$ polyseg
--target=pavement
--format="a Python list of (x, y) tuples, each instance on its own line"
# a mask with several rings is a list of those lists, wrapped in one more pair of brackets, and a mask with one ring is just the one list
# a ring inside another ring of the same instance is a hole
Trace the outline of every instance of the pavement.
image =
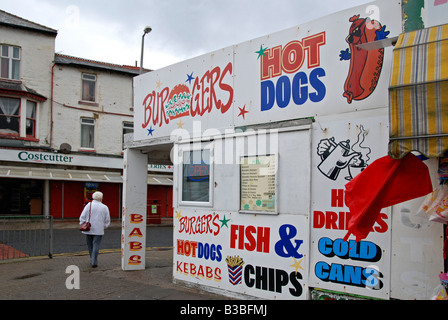
[[(91, 268), (89, 260), (88, 252), (56, 254), (51, 258), (47, 257), (33, 257), (8, 260), (0, 260), (0, 300), (141, 300), (228, 300), (228, 297), (173, 283), (172, 271), (173, 265), (173, 248), (169, 247), (162, 248), (147, 248), (145, 270), (123, 271), (121, 267), (121, 249), (111, 250), (101, 250), (99, 255), (97, 268)], [(56, 222), (54, 228), (72, 228), (77, 227), (77, 222)], [(75, 276), (79, 269), (79, 288), (76, 288)], [(116, 226), (120, 226), (120, 221), (115, 221)]]

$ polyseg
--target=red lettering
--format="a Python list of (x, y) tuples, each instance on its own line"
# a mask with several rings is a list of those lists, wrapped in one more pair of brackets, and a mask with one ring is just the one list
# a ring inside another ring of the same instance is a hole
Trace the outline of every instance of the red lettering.
[(215, 268), (215, 273), (214, 271), (215, 276), (215, 280), (217, 281), (221, 281), (221, 269), (219, 268)]
[(188, 176), (191, 177), (201, 176), (205, 176), (209, 175), (209, 166), (203, 165), (190, 165), (188, 169)]
[(214, 279), (216, 281), (221, 281), (221, 271), (219, 267), (213, 268), (209, 266), (197, 265), (193, 263), (184, 262), (176, 261), (176, 272), (178, 272), (196, 277), (201, 277), (210, 280)]
[(199, 265), (198, 271), (197, 274), (199, 276), (204, 277), (204, 270), (202, 265)]
[(143, 235), (140, 229), (141, 228), (134, 228), (131, 232), (128, 237), (132, 237), (136, 236), (139, 237), (143, 237)]
[(270, 78), (279, 76), (282, 74), (281, 65), (282, 46), (278, 46), (270, 49), (266, 49), (265, 55), (261, 57), (261, 80), (269, 79)]
[(338, 215), (335, 212), (331, 211), (326, 211), (326, 224), (325, 228), (328, 229), (338, 229), (336, 223), (338, 219)]
[(245, 229), (245, 235), (248, 242), (246, 242), (245, 247), (246, 250), (251, 251), (255, 250), (256, 246), (256, 241), (253, 235), (253, 233), (256, 233), (256, 228), (253, 226), (247, 226)]
[(294, 73), (301, 69), (304, 62), (305, 50), (307, 53), (307, 63), (309, 69), (320, 66), (320, 47), (326, 44), (325, 32), (319, 33), (302, 39), (302, 41), (294, 40), (286, 44), (283, 48), (281, 46), (265, 49), (264, 53), (261, 57), (260, 69), (261, 80), (265, 80), (271, 78), (279, 76), (284, 72), (289, 74)]
[(287, 73), (293, 73), (297, 71), (302, 67), (304, 60), (304, 50), (300, 41), (290, 41), (284, 48), (282, 54), (282, 66), (283, 70)]
[(184, 241), (179, 239), (177, 239), (177, 254), (180, 255), (184, 255)]
[(137, 255), (131, 255), (133, 256), (129, 257), (128, 262), (129, 265), (136, 265), (141, 264), (142, 260), (141, 262), (141, 256)]
[[(233, 87), (223, 82), (227, 73), (232, 73), (232, 63), (229, 62), (221, 73), (221, 67), (216, 67), (210, 71), (208, 71), (201, 77), (203, 78), (196, 77), (193, 85), (190, 112), (191, 116), (193, 117), (197, 115), (201, 116), (206, 112), (210, 113), (214, 107), (217, 109), (221, 109), (222, 114), (228, 111), (233, 101)], [(229, 93), (229, 97), (226, 103), (224, 103), (219, 99), (217, 98), (216, 83), (220, 89)]]
[(313, 216), (313, 228), (322, 228), (325, 224), (325, 216), (324, 212), (320, 211), (314, 211)]
[(230, 247), (234, 249), (235, 249), (235, 246), (237, 238), (237, 234), (238, 226), (233, 224), (231, 225), (230, 236)]
[(198, 246), (198, 242), (194, 241), (182, 240), (178, 239), (177, 242), (177, 253), (178, 255), (182, 255), (196, 257), (197, 248)]
[(258, 252), (262, 252), (269, 253), (269, 246), (270, 232), (270, 228), (264, 227), (258, 227), (257, 230), (257, 250)]
[(379, 233), (385, 233), (388, 229), (388, 225), (386, 221), (383, 221), (388, 219), (388, 216), (384, 213), (380, 213), (377, 218), (376, 223), (379, 225), (377, 226), (375, 225), (373, 230)]
[(213, 233), (216, 237), (217, 233), (218, 235), (220, 230), (220, 225), (215, 221), (219, 220), (219, 215), (215, 215), (212, 222), (216, 229), (214, 233)]
[(331, 206), (334, 207), (344, 207), (344, 189), (332, 189), (331, 192)]
[(208, 279), (212, 279), (213, 277), (213, 269), (211, 267), (207, 266), (206, 267), (206, 278)]
[(168, 98), (169, 94), (169, 88), (165, 87), (162, 91), (157, 93), (153, 91), (146, 96), (142, 104), (143, 105), (144, 115), (143, 119), (142, 128), (146, 128), (150, 124), (162, 126), (163, 123), (168, 124), (170, 120), (166, 116), (164, 106)]
[(345, 220), (346, 212), (339, 212), (339, 216), (338, 223), (339, 221), (338, 228), (339, 230), (343, 230), (346, 229), (345, 224), (346, 218)]
[(130, 222), (133, 223), (139, 223), (143, 222), (143, 216), (139, 214), (130, 214)]
[[(232, 223), (230, 233), (230, 247), (235, 249), (237, 244), (237, 249), (242, 250), (262, 252), (269, 253), (270, 233), (270, 228), (266, 227), (259, 227), (249, 226), (245, 227), (241, 225), (233, 225)], [(253, 235), (256, 234), (256, 237)]]
[[(341, 211), (337, 213), (333, 211), (324, 211), (326, 212), (318, 211), (313, 211), (313, 228), (320, 229), (318, 228), (323, 228), (331, 230), (348, 230), (348, 223), (350, 219), (351, 214), (348, 212)], [(372, 232), (384, 233), (388, 230), (388, 226), (387, 222), (388, 216), (384, 213), (380, 213), (377, 218), (376, 223), (372, 228)]]
[(308, 68), (312, 68), (320, 66), (320, 46), (325, 45), (326, 41), (325, 36), (325, 32), (322, 32), (303, 39), (303, 45), (306, 51), (307, 49), (308, 51)]
[(226, 67), (224, 69), (221, 75), (219, 82), (219, 86), (221, 90), (226, 91), (228, 92), (229, 96), (227, 103), (224, 104), (221, 100), (218, 101), (217, 106), (218, 109), (221, 109), (221, 113), (223, 114), (227, 112), (231, 106), (233, 101), (233, 93), (234, 95), (233, 87), (225, 83), (223, 83), (223, 81), (227, 73), (232, 74), (232, 63), (228, 63)]
[(142, 244), (143, 243), (139, 242), (131, 241), (133, 242), (129, 242), (130, 249), (128, 250), (133, 251), (138, 251), (142, 249)]
[(194, 234), (212, 234), (216, 236), (220, 231), (220, 225), (215, 221), (219, 220), (219, 215), (215, 214), (215, 215), (210, 214), (196, 217), (189, 217), (185, 216), (180, 218), (179, 221), (180, 224), (179, 233)]

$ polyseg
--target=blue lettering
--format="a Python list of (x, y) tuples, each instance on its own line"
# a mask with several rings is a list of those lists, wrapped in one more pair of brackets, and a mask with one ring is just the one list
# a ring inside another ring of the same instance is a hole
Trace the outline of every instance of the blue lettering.
[(320, 239), (318, 243), (318, 248), (320, 253), (328, 257), (333, 257), (334, 255), (332, 248), (332, 241), (330, 238), (324, 237)]
[(315, 68), (310, 74), (310, 83), (312, 87), (317, 91), (309, 94), (309, 97), (312, 102), (319, 102), (323, 100), (326, 94), (326, 88), (325, 86), (319, 78), (320, 77), (324, 77), (326, 74), (324, 69), (320, 68)]
[(220, 262), (222, 259), (222, 255), (221, 253), (222, 247), (221, 245), (217, 245), (216, 250), (216, 261)]
[(378, 290), (382, 288), (383, 284), (380, 279), (382, 276), (378, 270), (370, 267), (363, 268), (360, 266), (343, 265), (335, 263), (330, 265), (323, 261), (318, 261), (315, 266), (315, 275), (323, 281), (355, 286), (360, 287), (367, 287), (371, 289)]
[(348, 242), (344, 241), (342, 240), (344, 239), (336, 239), (333, 244), (333, 248), (334, 254), (340, 257), (344, 257), (348, 252), (349, 250), (349, 246)]
[(320, 261), (316, 263), (315, 268), (315, 273), (318, 278), (325, 281), (328, 277), (329, 266), (326, 262)]
[(328, 280), (333, 282), (337, 282), (339, 283), (343, 282), (344, 278), (343, 266), (339, 264), (332, 264), (330, 270), (330, 272)]
[(303, 72), (299, 72), (293, 77), (292, 92), (293, 100), (296, 105), (300, 105), (304, 104), (307, 100), (308, 96), (308, 86), (307, 88), (308, 80), (307, 75)]
[(345, 265), (344, 280), (345, 283), (351, 283), (349, 284), (360, 286), (361, 284), (362, 268), (358, 266)]
[(206, 260), (210, 259), (211, 261), (215, 261), (220, 262), (222, 259), (222, 255), (221, 251), (223, 246), (219, 245), (198, 242), (197, 253), (197, 257), (199, 258), (203, 258)]
[(360, 258), (366, 261), (370, 261), (373, 262), (378, 261), (381, 257), (381, 249), (374, 243), (367, 241), (361, 241), (360, 244)]
[(383, 286), (382, 281), (379, 280), (380, 275), (379, 271), (373, 268), (366, 267), (363, 271), (363, 275), (366, 279), (367, 280), (362, 280), (362, 283), (367, 287), (378, 290), (382, 288)]
[[(295, 105), (302, 105), (309, 100), (312, 102), (320, 102), (326, 97), (326, 87), (321, 78), (326, 76), (326, 73), (324, 69), (319, 67), (312, 70), (308, 76), (305, 72), (297, 72), (292, 79), (292, 84), (290, 79), (287, 75), (279, 77), (276, 84), (270, 80), (265, 80), (260, 83), (261, 95), (261, 101), (260, 103), (261, 111), (271, 110), (275, 103), (276, 103), (279, 108), (286, 108), (292, 99)], [(310, 92), (311, 87), (316, 91)]]
[(287, 76), (283, 76), (278, 79), (277, 83), (276, 94), (277, 103), (280, 108), (284, 108), (287, 107), (290, 101), (291, 95), (291, 85), (290, 80)]
[(333, 241), (330, 238), (324, 237), (319, 240), (318, 245), (319, 252), (327, 257), (334, 257), (335, 255), (342, 259), (348, 259), (366, 261), (371, 262), (375, 262), (380, 260), (382, 255), (380, 247), (374, 243), (368, 241), (364, 241), (356, 242), (355, 240), (351, 240), (347, 242), (339, 238)]
[(261, 82), (261, 111), (265, 111), (269, 110), (273, 107), (275, 100), (275, 88), (274, 84), (271, 80), (268, 80)]

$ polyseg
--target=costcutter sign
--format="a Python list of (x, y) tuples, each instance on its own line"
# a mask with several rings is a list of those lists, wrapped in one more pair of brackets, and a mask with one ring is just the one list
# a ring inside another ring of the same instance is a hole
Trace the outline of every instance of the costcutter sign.
[(123, 167), (123, 158), (100, 157), (96, 157), (73, 154), (67, 154), (44, 152), (19, 150), (13, 150), (3, 149), (0, 154), (0, 160), (32, 164), (36, 163), (61, 165), (78, 166), (85, 166), (98, 167), (122, 169)]
[(135, 84), (134, 140), (144, 140), (170, 136), (174, 134), (190, 137), (201, 135), (204, 131), (218, 129), (222, 134), (225, 129), (276, 121), (349, 112), (387, 105), (388, 73), (392, 59), (392, 47), (382, 48), (367, 51), (360, 49), (357, 45), (387, 38), (401, 33), (400, 3), (393, 1), (378, 1), (371, 5), (355, 7), (312, 22), (226, 48), (134, 78)]

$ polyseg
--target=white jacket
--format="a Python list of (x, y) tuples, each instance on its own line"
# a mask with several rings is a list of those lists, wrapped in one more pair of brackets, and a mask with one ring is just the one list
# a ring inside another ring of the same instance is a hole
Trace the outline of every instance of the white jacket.
[(104, 235), (104, 231), (110, 224), (110, 215), (108, 207), (101, 202), (96, 200), (94, 200), (87, 204), (84, 208), (79, 219), (80, 225), (85, 222), (89, 221), (89, 210), (91, 210), (90, 216), (90, 220), (91, 226), (90, 231), (82, 231), (82, 233), (92, 235)]

